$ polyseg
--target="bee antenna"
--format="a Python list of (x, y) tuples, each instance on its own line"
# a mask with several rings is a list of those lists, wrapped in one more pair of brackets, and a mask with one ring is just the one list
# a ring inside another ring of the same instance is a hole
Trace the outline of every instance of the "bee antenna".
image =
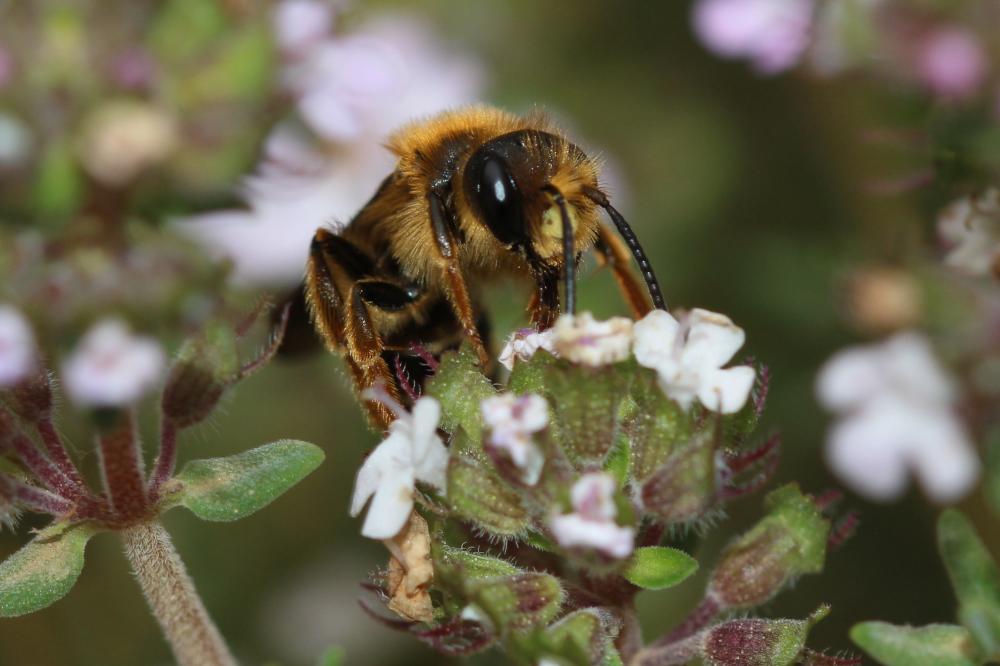
[(606, 195), (599, 190), (589, 187), (585, 189), (585, 194), (600, 207), (604, 208), (615, 225), (619, 233), (628, 246), (639, 267), (648, 289), (654, 308), (666, 310), (666, 305), (653, 269), (635, 234), (625, 219), (610, 203)]
[(559, 189), (549, 183), (543, 189), (550, 194), (558, 206), (560, 211), (562, 226), (562, 232), (564, 263), (565, 301), (564, 312), (575, 315), (575, 262), (576, 262), (573, 230), (565, 198)]

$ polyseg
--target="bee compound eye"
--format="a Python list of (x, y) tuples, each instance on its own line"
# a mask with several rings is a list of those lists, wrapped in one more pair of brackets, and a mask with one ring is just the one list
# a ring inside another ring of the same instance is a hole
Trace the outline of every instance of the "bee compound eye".
[(497, 156), (488, 156), (483, 162), (479, 172), (477, 186), (480, 207), (484, 220), (498, 240), (507, 245), (521, 244), (525, 236), (521, 195), (503, 159)]

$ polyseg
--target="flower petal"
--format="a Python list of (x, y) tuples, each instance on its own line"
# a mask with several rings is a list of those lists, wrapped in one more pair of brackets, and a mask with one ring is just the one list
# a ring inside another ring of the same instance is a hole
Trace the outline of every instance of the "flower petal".
[(409, 454), (409, 445), (408, 440), (405, 436), (398, 433), (393, 433), (373, 450), (364, 462), (358, 472), (355, 482), (355, 487), (350, 510), (350, 516), (358, 516), (368, 499), (377, 491), (384, 477), (397, 474), (406, 467)]
[(634, 547), (634, 528), (618, 526), (614, 521), (592, 521), (574, 513), (556, 516), (552, 518), (550, 525), (553, 535), (558, 543), (565, 548), (588, 548), (597, 550), (609, 556), (621, 559), (630, 555)]
[(442, 444), (437, 434), (437, 430), (440, 421), (441, 407), (436, 398), (425, 396), (417, 400), (413, 407), (411, 414), (412, 418), (412, 433), (413, 459), (415, 464), (419, 464), (423, 457), (428, 454), (428, 450), (432, 443)]
[(698, 391), (698, 399), (707, 409), (724, 414), (729, 414), (737, 412), (745, 405), (753, 386), (755, 378), (755, 370), (748, 366), (738, 366), (731, 368), (713, 371), (705, 377), (701, 386)]
[(701, 309), (693, 309), (688, 316), (687, 322), (689, 329), (682, 354), (684, 366), (702, 369), (717, 369), (729, 361), (745, 342), (744, 330), (734, 324), (730, 318), (724, 315)]
[(910, 460), (921, 486), (931, 500), (943, 504), (958, 501), (974, 487), (980, 475), (981, 463), (961, 424), (949, 411), (942, 410), (935, 412), (924, 412), (923, 416), (911, 421), (914, 439), (910, 455)]
[(675, 347), (677, 334), (680, 328), (679, 322), (666, 311), (657, 309), (651, 312), (633, 325), (633, 352), (638, 363), (644, 367), (655, 368), (673, 357), (676, 351)]
[(835, 411), (846, 411), (862, 405), (871, 397), (885, 389), (886, 379), (879, 367), (877, 351), (868, 347), (853, 347), (838, 352), (823, 365), (819, 372), (816, 385), (817, 398), (825, 408)]
[(413, 498), (414, 480), (412, 470), (404, 469), (393, 475), (383, 477), (374, 495), (361, 531), (362, 536), (375, 539), (388, 539), (394, 537), (403, 528), (413, 507)]
[(832, 428), (827, 441), (826, 454), (828, 465), (841, 481), (863, 496), (876, 501), (890, 501), (901, 496), (907, 487), (907, 445), (898, 438), (901, 423), (908, 415), (892, 408), (870, 408), (848, 417)]
[(429, 484), (438, 489), (442, 494), (446, 494), (446, 481), (448, 461), (448, 450), (436, 435), (434, 440), (428, 443), (424, 456), (416, 461), (414, 472), (416, 479)]

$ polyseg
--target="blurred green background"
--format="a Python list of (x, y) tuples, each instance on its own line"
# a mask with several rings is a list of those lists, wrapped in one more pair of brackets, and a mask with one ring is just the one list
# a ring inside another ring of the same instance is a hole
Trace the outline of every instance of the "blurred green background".
[[(836, 485), (824, 468), (821, 449), (827, 418), (816, 405), (812, 388), (817, 367), (835, 350), (859, 338), (842, 319), (837, 287), (846, 270), (866, 262), (905, 261), (912, 240), (930, 232), (925, 198), (869, 193), (866, 182), (920, 167), (922, 155), (906, 154), (863, 140), (872, 129), (913, 126), (921, 110), (878, 84), (852, 78), (820, 82), (796, 75), (762, 80), (741, 64), (716, 60), (693, 40), (687, 2), (458, 2), (454, 1), (358, 2), (343, 20), (348, 23), (382, 11), (405, 9), (429, 20), (443, 38), (480, 56), (492, 78), (488, 100), (518, 112), (539, 105), (551, 110), (576, 133), (611, 156), (625, 186), (618, 197), (652, 260), (671, 306), (698, 306), (726, 313), (748, 332), (747, 352), (771, 366), (773, 379), (766, 424), (785, 434), (780, 480), (796, 479), (810, 492)], [(297, 438), (317, 443), (327, 451), (327, 463), (291, 492), (252, 518), (233, 524), (206, 524), (179, 510), (165, 520), (219, 628), (246, 664), (311, 664), (329, 644), (345, 647), (348, 664), (450, 663), (414, 641), (371, 622), (354, 603), (367, 572), (385, 564), (382, 546), (359, 537), (359, 523), (346, 515), (358, 461), (378, 438), (367, 430), (338, 359), (326, 356), (273, 364), (241, 386), (209, 423), (184, 436), (182, 460), (232, 453), (279, 438)], [(810, 645), (833, 650), (848, 649), (847, 627), (866, 618), (917, 624), (951, 619), (954, 602), (934, 548), (933, 510), (914, 490), (905, 502), (879, 507), (849, 495), (847, 506), (861, 510), (861, 529), (843, 549), (832, 554), (825, 574), (805, 579), (763, 611), (768, 615), (802, 617), (822, 601), (832, 604), (834, 613), (814, 631)], [(112, 535), (92, 541), (84, 574), (70, 596), (36, 615), (0, 622), (0, 665), (169, 664), (169, 654)], [(640, 601), (647, 636), (655, 636), (680, 619), (699, 599), (703, 576), (667, 592), (645, 593)], [(759, 516), (760, 496), (733, 503), (721, 525), (699, 544), (699, 560), (707, 566), (725, 539)], [(599, 314), (625, 313), (609, 274), (592, 270), (580, 283), (579, 303)], [(521, 323), (521, 311), (501, 285), (492, 296), (496, 332), (503, 334)], [(64, 419), (62, 426), (84, 459), (93, 457), (85, 424)], [(30, 519), (16, 534), (0, 533), (0, 558), (27, 541)], [(147, 441), (155, 440), (154, 408), (145, 409)], [(974, 498), (966, 509), (981, 520), (986, 512)], [(997, 546), (996, 530), (983, 522), (980, 531)], [(476, 659), (476, 663), (503, 663), (496, 655)]]

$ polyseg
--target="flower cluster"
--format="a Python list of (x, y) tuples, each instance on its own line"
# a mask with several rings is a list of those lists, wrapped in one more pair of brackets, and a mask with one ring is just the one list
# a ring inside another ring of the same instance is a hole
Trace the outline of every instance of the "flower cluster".
[[(777, 439), (750, 444), (766, 390), (766, 371), (754, 390), (757, 372), (749, 366), (725, 367), (743, 344), (744, 332), (723, 315), (698, 309), (676, 316), (656, 310), (637, 322), (622, 318), (599, 322), (588, 313), (562, 316), (548, 332), (520, 331), (511, 337), (503, 356), (512, 367), (507, 385), (500, 391), (479, 369), (472, 349), (445, 354), (409, 413), (379, 390), (372, 395), (398, 414), (386, 438), (366, 460), (358, 474), (351, 513), (356, 516), (371, 497), (361, 534), (384, 541), (390, 552), (389, 570), (373, 583), (394, 618), (364, 605), (375, 618), (410, 632), (445, 654), (469, 654), (499, 644), (517, 663), (684, 663), (700, 654), (714, 664), (736, 665), (714, 641), (724, 634), (741, 635), (758, 629), (714, 622), (720, 614), (763, 605), (801, 575), (821, 571), (828, 543), (840, 543), (854, 527), (854, 516), (831, 522), (828, 499), (808, 496), (788, 485), (767, 498), (768, 515), (725, 549), (712, 574), (702, 604), (680, 625), (646, 647), (635, 631), (634, 600), (639, 590), (670, 588), (691, 574), (698, 564), (684, 552), (662, 544), (665, 532), (701, 524), (728, 501), (760, 488), (775, 470)], [(809, 655), (804, 639), (810, 622), (766, 621), (759, 631), (788, 632), (789, 659)], [(762, 665), (775, 649), (773, 641), (761, 639), (752, 650)]]

